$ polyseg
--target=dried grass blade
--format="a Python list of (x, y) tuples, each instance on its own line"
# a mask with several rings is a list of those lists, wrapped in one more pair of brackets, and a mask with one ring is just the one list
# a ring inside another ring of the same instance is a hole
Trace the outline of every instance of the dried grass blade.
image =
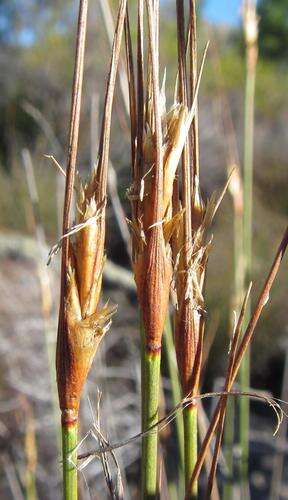
[(146, 3), (147, 6), (148, 22), (149, 53), (151, 58), (152, 72), (153, 102), (153, 108), (155, 123), (156, 160), (155, 173), (155, 184), (156, 188), (155, 197), (153, 200), (154, 223), (156, 223), (162, 219), (162, 209), (163, 187), (163, 165), (162, 142), (162, 135), (161, 114), (159, 98), (159, 67), (158, 40), (157, 25), (155, 13), (157, 10), (157, 2), (153, 3), (152, 0), (147, 0)]
[[(102, 12), (104, 23), (109, 41), (111, 48), (113, 45), (113, 38), (115, 31), (113, 16), (111, 8), (111, 3), (107, 0), (100, 0), (100, 5)], [(129, 103), (128, 88), (128, 84), (125, 71), (125, 65), (120, 58), (119, 67), (119, 84), (124, 106), (126, 115), (129, 115)]]
[(110, 132), (111, 128), (111, 123), (112, 109), (114, 93), (118, 63), (119, 63), (121, 44), (122, 37), (126, 12), (126, 8), (127, 0), (121, 0), (119, 8), (115, 32), (112, 48), (112, 54), (105, 98), (104, 110), (99, 149), (99, 161), (96, 180), (99, 186), (98, 198), (98, 202), (103, 201), (106, 195), (107, 185), (107, 173), (109, 161)]
[[(65, 234), (69, 228), (70, 222), (70, 217), (73, 193), (76, 164), (78, 145), (79, 128), (83, 78), (85, 45), (87, 24), (88, 0), (80, 0), (77, 34), (75, 62), (73, 81), (72, 97), (70, 118), (68, 154), (67, 163), (65, 193), (63, 219), (63, 234)], [(62, 249), (61, 287), (61, 302), (60, 311), (63, 313), (63, 297), (65, 294), (67, 269), (68, 263), (68, 253), (69, 243), (66, 239)], [(63, 315), (60, 314), (60, 322)]]
[(138, 5), (137, 34), (137, 116), (137, 154), (135, 170), (134, 175), (134, 181), (138, 184), (143, 175), (142, 161), (143, 155), (143, 142), (144, 120), (144, 11), (143, 0), (139, 0)]
[(135, 79), (133, 57), (131, 35), (129, 17), (128, 5), (127, 5), (125, 21), (125, 47), (126, 51), (127, 71), (127, 75), (129, 95), (130, 116), (131, 130), (131, 142), (132, 160), (133, 178), (135, 175), (136, 148), (137, 126), (137, 111), (136, 98)]
[[(228, 389), (229, 392), (237, 376), (241, 362), (248, 346), (250, 343), (262, 311), (264, 307), (277, 274), (288, 244), (288, 227), (287, 227), (277, 251), (276, 255), (265, 283), (257, 301), (253, 314), (244, 334), (243, 338), (236, 353)], [(191, 479), (191, 485), (197, 480), (201, 471), (205, 458), (206, 450), (210, 443), (218, 423), (220, 413), (222, 396), (215, 410), (206, 436), (203, 442)]]
[[(221, 400), (220, 405), (220, 412), (217, 433), (212, 462), (207, 486), (206, 497), (208, 499), (210, 498), (213, 486), (215, 479), (218, 460), (223, 437), (224, 426), (226, 410), (228, 395)], [(232, 375), (235, 359), (238, 343), (240, 338), (241, 330), (251, 290), (252, 284), (251, 282), (245, 296), (244, 300), (239, 317), (232, 339), (229, 356), (229, 363), (228, 367), (225, 381), (224, 390), (227, 391), (229, 387)]]

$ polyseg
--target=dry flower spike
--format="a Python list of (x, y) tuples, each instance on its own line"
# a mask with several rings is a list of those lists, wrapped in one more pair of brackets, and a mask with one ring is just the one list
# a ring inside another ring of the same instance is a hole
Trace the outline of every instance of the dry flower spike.
[[(104, 259), (105, 227), (105, 214), (112, 108), (117, 69), (119, 60), (126, 8), (126, 0), (120, 1), (107, 84), (97, 166), (89, 181), (83, 185), (79, 178), (76, 186), (74, 185), (78, 144), (86, 30), (88, 1), (80, 0), (71, 112), (68, 158), (67, 165), (63, 221), (61, 284), (61, 300), (60, 304), (56, 359), (57, 379), (60, 407), (62, 414), (62, 436), (64, 499), (74, 500), (78, 499), (77, 484), (77, 471), (74, 465), (77, 461), (76, 447), (77, 443), (78, 415), (81, 393), (98, 346), (103, 336), (110, 326), (112, 315), (116, 308), (108, 305), (99, 306), (101, 290)], [(74, 191), (77, 195), (76, 206), (77, 219), (75, 228), (70, 229), (70, 216)]]
[[(156, 180), (156, 141), (155, 118), (153, 112), (153, 99), (151, 85), (148, 85), (146, 103), (144, 114), (146, 119), (143, 136), (142, 178), (135, 176), (132, 187), (129, 192), (134, 216), (129, 223), (132, 231), (133, 257), (133, 263), (139, 301), (143, 315), (143, 319), (146, 335), (146, 348), (152, 352), (161, 349), (161, 340), (167, 311), (172, 274), (172, 259), (170, 241), (172, 236), (183, 216), (183, 210), (179, 209), (176, 214), (172, 215), (172, 204), (173, 186), (180, 160), (191, 123), (195, 115), (196, 103), (207, 48), (206, 47), (197, 84), (196, 95), (190, 110), (182, 104), (175, 102), (168, 113), (165, 108), (165, 100), (164, 85), (162, 89), (160, 114), (161, 118), (162, 140), (161, 155), (163, 159), (163, 186), (162, 190), (160, 218), (157, 220), (154, 208), (156, 204), (157, 191)], [(154, 296), (155, 305), (151, 304)], [(152, 77), (148, 75), (148, 82)], [(151, 286), (151, 291), (146, 288)]]
[[(69, 352), (65, 359), (70, 361), (65, 367), (65, 377), (61, 377), (58, 382), (61, 409), (65, 411), (69, 410), (69, 419), (77, 419), (81, 393), (98, 346), (101, 340), (111, 324), (111, 318), (116, 308), (107, 304), (100, 306), (100, 300), (104, 259), (105, 221), (105, 203), (97, 204), (97, 185), (95, 181), (96, 173), (94, 172), (90, 181), (84, 185), (78, 177), (76, 208), (77, 216), (77, 225), (83, 225), (74, 235), (74, 241), (70, 236), (69, 245), (69, 262), (67, 276), (67, 295), (65, 301), (65, 305), (67, 321)], [(85, 225), (91, 219), (92, 223)]]

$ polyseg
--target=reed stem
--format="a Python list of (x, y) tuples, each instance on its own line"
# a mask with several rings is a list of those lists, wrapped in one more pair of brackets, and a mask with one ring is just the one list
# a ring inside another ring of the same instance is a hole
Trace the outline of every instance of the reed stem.
[(223, 487), (223, 500), (230, 500), (233, 496), (233, 470), (234, 462), (233, 453), (234, 439), (235, 427), (234, 423), (235, 417), (235, 402), (233, 398), (228, 398), (227, 403), (227, 409), (226, 411), (227, 415), (225, 423), (224, 438), (224, 453), (228, 474), (225, 483)]
[[(248, 473), (249, 451), (249, 438), (250, 416), (250, 403), (248, 398), (244, 403), (242, 397), (239, 402), (239, 435), (241, 451), (240, 462), (240, 479), (242, 487), (246, 489), (248, 482)], [(241, 391), (248, 391), (250, 384), (250, 348), (244, 358), (242, 363), (240, 372), (239, 376)], [(251, 310), (251, 306), (249, 304), (249, 310)]]
[[(231, 310), (231, 332), (233, 329), (233, 323), (234, 309), (239, 315), (244, 294), (244, 278), (243, 255), (243, 194), (240, 174), (237, 170), (239, 177), (239, 187), (238, 192), (233, 194), (234, 214), (234, 261), (233, 265), (234, 269), (234, 283), (233, 300)], [(228, 477), (223, 488), (223, 500), (230, 500), (233, 495), (233, 480), (234, 458), (233, 449), (235, 437), (235, 402), (233, 398), (228, 398), (227, 403), (227, 417), (225, 422), (224, 439), (225, 457), (228, 473)]]
[[(252, 255), (252, 233), (253, 229), (252, 224), (253, 192), (253, 155), (254, 133), (254, 113), (255, 87), (257, 56), (257, 42), (252, 43), (246, 42), (246, 75), (245, 98), (244, 137), (244, 171), (243, 188), (244, 201), (243, 224), (243, 245), (245, 268), (245, 286), (251, 281)], [(250, 407), (249, 398), (240, 398), (240, 426), (239, 431), (241, 451), (240, 474), (242, 486), (245, 490), (248, 483), (249, 438), (249, 415)], [(241, 391), (245, 391), (249, 390), (250, 382), (250, 350), (248, 348), (240, 369), (240, 383)], [(251, 313), (251, 304), (249, 300), (246, 312), (246, 327)]]
[(186, 499), (197, 499), (197, 483), (195, 480), (190, 491), (190, 482), (191, 478), (197, 459), (197, 407), (194, 405), (186, 407), (183, 411), (184, 429), (184, 439), (185, 461), (185, 473), (186, 495)]
[[(171, 320), (169, 316), (167, 316), (165, 327), (165, 331), (163, 337), (163, 351), (166, 359), (170, 382), (171, 386), (173, 406), (176, 406), (182, 398), (181, 388), (179, 379), (178, 372), (177, 364), (175, 356), (175, 350), (173, 337), (173, 333), (171, 324)], [(184, 428), (182, 415), (178, 412), (175, 418), (175, 424), (177, 437), (177, 441), (179, 457), (179, 479), (181, 479), (182, 474), (184, 470)]]
[[(158, 421), (159, 390), (160, 378), (160, 372), (161, 352), (151, 353), (144, 348), (142, 351), (142, 431), (146, 430)], [(158, 437), (158, 431), (156, 427), (148, 434), (142, 438), (142, 464), (141, 477), (142, 481), (141, 488), (141, 499), (153, 500), (157, 495), (157, 459)]]
[[(171, 319), (168, 313), (166, 320), (163, 338), (163, 352), (167, 365), (169, 377), (171, 385), (172, 399), (173, 405), (175, 408), (182, 398), (182, 394), (178, 371), (175, 353), (175, 349)], [(185, 496), (184, 495), (185, 488), (184, 459), (184, 427), (182, 414), (178, 412), (175, 417), (175, 427), (177, 439), (178, 455), (178, 484), (171, 479), (168, 483), (169, 492), (171, 499)], [(173, 493), (175, 489), (177, 493)]]
[(68, 425), (62, 424), (62, 443), (63, 465), (63, 494), (64, 500), (78, 500), (77, 482), (77, 467), (76, 469), (77, 455), (76, 448), (77, 444), (78, 424), (74, 423)]

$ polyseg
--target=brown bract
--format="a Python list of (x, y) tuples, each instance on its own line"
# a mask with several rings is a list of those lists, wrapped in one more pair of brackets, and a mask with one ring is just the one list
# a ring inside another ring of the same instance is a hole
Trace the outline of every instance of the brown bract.
[(192, 208), (192, 223), (193, 231), (191, 247), (186, 246), (184, 238), (184, 220), (179, 221), (176, 234), (173, 240), (173, 252), (176, 268), (174, 282), (176, 301), (175, 326), (175, 346), (183, 393), (185, 395), (197, 393), (200, 374), (205, 308), (203, 289), (211, 241), (207, 239), (207, 233), (228, 186), (229, 178), (222, 192), (219, 196), (214, 193), (205, 205), (201, 199), (199, 183), (196, 177), (194, 200), (194, 204)]
[(136, 281), (138, 297), (141, 309), (145, 331), (146, 347), (150, 352), (155, 352), (161, 350), (161, 342), (168, 305), (170, 285), (172, 273), (171, 259), (167, 253), (165, 241), (163, 234), (163, 229), (160, 225), (151, 229), (147, 237), (147, 241), (142, 252), (138, 256), (134, 264), (135, 281)]
[[(197, 359), (201, 360), (201, 350), (202, 342), (200, 342), (200, 323), (201, 317), (199, 312), (194, 310), (190, 302), (184, 300), (176, 312), (175, 317), (175, 343), (177, 359), (181, 380), (182, 390), (183, 394), (196, 394), (199, 374), (196, 370), (196, 361)], [(195, 377), (197, 373), (197, 382), (196, 384)]]
[[(107, 187), (107, 175), (109, 160), (112, 108), (126, 9), (126, 0), (120, 0), (107, 81), (102, 124), (99, 144), (97, 168), (92, 174), (90, 181), (83, 186), (79, 179), (76, 187), (77, 199), (76, 205), (77, 213), (76, 227), (69, 232), (78, 145), (85, 42), (87, 19), (87, 1), (82, 0), (80, 4), (71, 110), (69, 144), (66, 177), (63, 223), (61, 281), (61, 298), (59, 316), (56, 362), (58, 390), (63, 423), (68, 425), (77, 421), (81, 392), (99, 343), (110, 325), (111, 317), (115, 309), (107, 304), (103, 307), (99, 306), (104, 258), (105, 224), (105, 211)], [(76, 235), (74, 241), (70, 241), (72, 233)]]
[(61, 358), (57, 355), (57, 371), (60, 402), (61, 409), (66, 411), (65, 415), (71, 420), (71, 411), (77, 417), (82, 389), (99, 344), (110, 325), (112, 315), (115, 311), (115, 307), (107, 305), (99, 306), (104, 258), (105, 222), (104, 218), (105, 208), (105, 203), (97, 204), (95, 192), (95, 174), (92, 178), (88, 184), (84, 185), (79, 180), (77, 188), (77, 224), (80, 228), (76, 233), (74, 241), (70, 242), (69, 249), (69, 263), (67, 279), (67, 293), (65, 301), (65, 321), (64, 325), (65, 331), (62, 335), (62, 343)]
[(162, 91), (162, 112), (161, 116), (162, 130), (163, 184), (161, 203), (162, 211), (160, 220), (157, 220), (155, 212), (157, 189), (155, 178), (156, 163), (156, 144), (153, 113), (151, 105), (152, 100), (148, 98), (146, 105), (146, 117), (149, 117), (144, 130), (143, 153), (143, 177), (135, 182), (133, 190), (130, 190), (130, 199), (134, 205), (133, 216), (130, 226), (132, 230), (133, 254), (133, 265), (138, 296), (144, 323), (146, 343), (146, 348), (153, 352), (160, 350), (163, 330), (167, 312), (172, 274), (172, 263), (170, 241), (172, 235), (183, 214), (181, 210), (172, 218), (172, 199), (173, 185), (188, 129), (191, 123), (191, 115), (184, 106), (176, 103), (167, 114), (165, 108), (164, 91)]

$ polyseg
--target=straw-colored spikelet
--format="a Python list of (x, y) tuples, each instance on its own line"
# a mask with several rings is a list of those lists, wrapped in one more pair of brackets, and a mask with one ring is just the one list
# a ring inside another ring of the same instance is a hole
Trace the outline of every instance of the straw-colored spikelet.
[(111, 317), (116, 309), (107, 304), (99, 306), (104, 259), (105, 219), (105, 202), (99, 203), (96, 196), (97, 189), (95, 172), (88, 183), (83, 186), (82, 182), (78, 178), (77, 189), (77, 225), (79, 229), (75, 235), (74, 241), (70, 242), (69, 249), (69, 260), (65, 309), (67, 336), (66, 334), (67, 344), (62, 346), (65, 350), (64, 355), (57, 356), (57, 369), (59, 393), (61, 409), (69, 413), (71, 419), (77, 418), (81, 392), (100, 341), (109, 328), (111, 321)]
[(256, 4), (254, 0), (245, 0), (243, 6), (244, 32), (246, 44), (249, 46), (253, 46), (257, 43), (258, 35), (258, 29), (259, 19), (257, 15), (256, 8)]
[(176, 234), (172, 245), (175, 264), (174, 287), (176, 302), (175, 325), (175, 343), (177, 359), (183, 392), (184, 395), (197, 393), (200, 373), (205, 306), (203, 294), (203, 288), (211, 243), (211, 239), (207, 241), (207, 233), (228, 186), (229, 178), (219, 198), (214, 193), (205, 205), (201, 198), (198, 177), (195, 177), (194, 202), (192, 209), (192, 223), (193, 231), (191, 247), (187, 248), (184, 238), (184, 220), (179, 221)]
[(162, 335), (168, 306), (170, 288), (172, 276), (172, 262), (169, 242), (176, 226), (182, 215), (181, 211), (172, 218), (172, 198), (173, 184), (186, 137), (193, 117), (186, 107), (177, 103), (166, 113), (164, 93), (162, 89), (161, 98), (162, 142), (163, 172), (163, 186), (161, 190), (161, 216), (159, 221), (155, 213), (155, 201), (158, 191), (155, 180), (156, 158), (156, 145), (155, 128), (151, 92), (147, 97), (145, 112), (146, 120), (144, 133), (142, 167), (143, 177), (135, 180), (129, 194), (133, 207), (133, 217), (130, 223), (132, 230), (133, 254), (133, 264), (138, 297), (142, 313), (145, 331), (146, 349), (152, 352), (160, 351)]

